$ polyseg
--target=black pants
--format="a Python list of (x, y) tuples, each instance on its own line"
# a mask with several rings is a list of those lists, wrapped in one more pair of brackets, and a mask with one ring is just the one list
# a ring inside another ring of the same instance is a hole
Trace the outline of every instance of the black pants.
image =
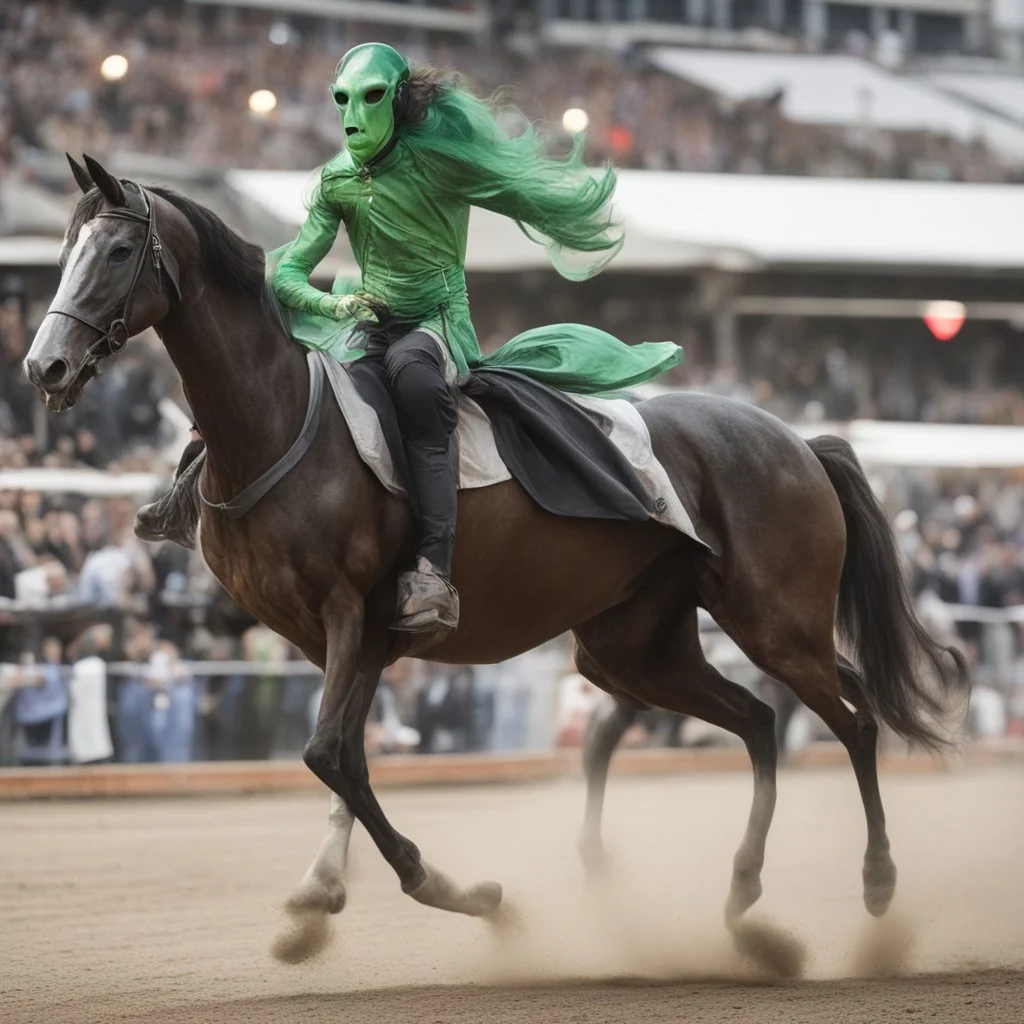
[(424, 332), (414, 331), (384, 345), (372, 341), (364, 358), (382, 361), (395, 406), (420, 510), (417, 523), (417, 555), (425, 557), (446, 576), (450, 576), (456, 524), (458, 473), (452, 442), (458, 419), (456, 398), (445, 378), (445, 363), (436, 341)]

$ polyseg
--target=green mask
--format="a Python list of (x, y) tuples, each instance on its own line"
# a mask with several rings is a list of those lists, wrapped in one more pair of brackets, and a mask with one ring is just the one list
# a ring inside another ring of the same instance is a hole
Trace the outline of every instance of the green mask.
[(346, 144), (356, 163), (363, 164), (377, 154), (389, 142), (394, 130), (394, 100), (399, 86), (409, 77), (409, 67), (404, 57), (390, 46), (379, 43), (365, 43), (350, 49), (339, 62), (331, 92), (346, 134)]

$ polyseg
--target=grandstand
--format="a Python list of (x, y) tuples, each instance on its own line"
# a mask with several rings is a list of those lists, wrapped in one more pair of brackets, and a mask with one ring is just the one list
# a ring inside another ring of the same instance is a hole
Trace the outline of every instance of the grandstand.
[[(620, 255), (598, 280), (569, 286), (550, 270), (543, 251), (497, 215), (473, 212), (468, 257), (469, 286), (480, 340), (486, 349), (535, 324), (562, 319), (596, 323), (629, 341), (678, 339), (688, 360), (658, 385), (711, 390), (760, 404), (808, 434), (827, 426), (850, 436), (872, 468), (890, 511), (916, 517), (902, 538), (917, 592), (937, 593), (961, 618), (983, 603), (995, 620), (961, 622), (961, 637), (1020, 718), (1024, 655), (1016, 609), (1024, 603), (1024, 443), (1024, 301), (1020, 299), (1024, 267), (1024, 26), (1017, 3), (975, 0), (898, 0), (888, 3), (805, 0), (278, 0), (150, 2), (143, 0), (0, 0), (0, 645), (8, 662), (52, 629), (71, 643), (88, 623), (115, 621), (118, 642), (149, 651), (142, 622), (152, 622), (187, 657), (260, 659), (278, 665), (296, 652), (252, 653), (266, 639), (218, 591), (198, 560), (165, 548), (150, 552), (127, 536), (131, 511), (169, 471), (187, 433), (188, 411), (173, 370), (154, 336), (138, 339), (68, 418), (50, 420), (19, 377), (19, 362), (57, 287), (56, 261), (74, 192), (63, 153), (93, 152), (121, 174), (173, 187), (210, 206), (239, 231), (268, 249), (294, 238), (317, 167), (342, 144), (325, 86), (340, 52), (357, 40), (383, 37), (421, 60), (458, 67), (483, 94), (513, 84), (508, 130), (536, 118), (554, 150), (586, 123), (588, 161), (622, 167), (616, 205), (628, 238)], [(92, 553), (124, 549), (132, 571), (108, 609), (83, 608), (76, 589)], [(322, 284), (355, 267), (343, 237), (318, 272)], [(311, 683), (287, 690), (291, 722), (302, 722)], [(298, 727), (278, 747), (268, 738), (256, 756), (288, 749)], [(59, 618), (23, 604), (30, 590)], [(935, 315), (935, 301), (954, 303), (952, 320)]]

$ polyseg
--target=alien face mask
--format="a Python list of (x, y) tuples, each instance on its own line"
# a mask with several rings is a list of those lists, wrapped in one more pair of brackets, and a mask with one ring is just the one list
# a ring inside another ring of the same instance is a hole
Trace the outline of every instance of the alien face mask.
[(331, 92), (346, 134), (346, 144), (356, 163), (363, 164), (377, 154), (389, 141), (394, 130), (393, 103), (398, 86), (409, 76), (409, 67), (404, 57), (392, 47), (379, 43), (365, 43), (350, 49), (339, 63)]

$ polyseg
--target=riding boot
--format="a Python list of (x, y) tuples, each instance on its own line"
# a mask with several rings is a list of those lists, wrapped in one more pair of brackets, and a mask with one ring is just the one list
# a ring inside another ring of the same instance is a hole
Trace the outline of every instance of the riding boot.
[(183, 496), (182, 491), (192, 483), (193, 471), (205, 450), (204, 443), (194, 426), (192, 438), (183, 453), (174, 475), (170, 489), (156, 501), (142, 506), (136, 512), (133, 531), (140, 540), (155, 542), (170, 540), (192, 550), (195, 546), (195, 535), (198, 522), (197, 512)]
[(448, 450), (418, 445), (406, 437), (406, 451), (420, 505), (418, 550), (414, 568), (399, 574), (397, 619), (392, 628), (401, 632), (434, 634), (433, 642), (438, 642), (457, 627), (459, 618), (459, 597), (450, 580), (457, 505), (457, 473)]
[(457, 627), (459, 616), (459, 598), (450, 581), (457, 510), (458, 469), (454, 436), (459, 418), (454, 393), (445, 378), (445, 366), (436, 340), (422, 332), (414, 332), (389, 346), (384, 360), (404, 442), (412, 486), (417, 534), (416, 555), (413, 567), (399, 575), (397, 617), (391, 628), (401, 633), (416, 634), (415, 647), (421, 650), (440, 641)]

